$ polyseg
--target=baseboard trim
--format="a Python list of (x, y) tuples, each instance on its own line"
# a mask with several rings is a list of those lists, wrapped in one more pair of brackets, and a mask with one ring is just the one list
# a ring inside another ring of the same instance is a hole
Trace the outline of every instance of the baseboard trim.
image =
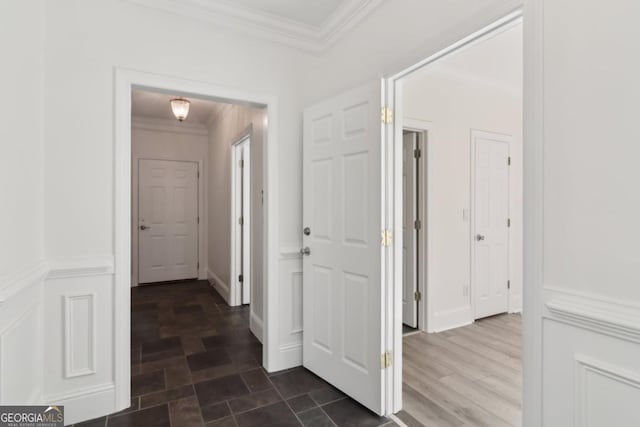
[(114, 274), (114, 256), (104, 256), (102, 257), (75, 257), (63, 259), (52, 260), (50, 263), (50, 269), (46, 279), (54, 279), (80, 277), (84, 277), (110, 275)]
[(275, 372), (283, 370), (288, 369), (302, 365), (302, 342), (294, 343), (284, 344), (279, 346), (278, 350), (280, 354), (278, 360), (279, 364), (272, 366), (270, 372)]
[(474, 321), (471, 307), (464, 307), (455, 309), (438, 312), (434, 313), (434, 325), (433, 332), (440, 332), (464, 326), (471, 324)]
[(0, 278), (0, 307), (12, 297), (19, 293), (33, 284), (44, 281), (49, 271), (49, 264), (43, 259), (34, 262), (31, 264), (17, 271), (16, 272)]
[(212, 286), (216, 289), (230, 306), (230, 290), (229, 286), (225, 283), (212, 271), (208, 267), (207, 272), (207, 279)]
[(251, 331), (258, 340), (262, 343), (263, 343), (263, 321), (252, 311), (251, 310), (250, 319), (250, 329)]
[(544, 292), (545, 310), (542, 317), (593, 331), (623, 339), (636, 343), (640, 343), (640, 306), (594, 294), (590, 294), (554, 288), (545, 288)]
[(64, 405), (65, 409), (65, 425), (74, 424), (116, 412), (119, 409), (114, 406), (115, 398), (115, 387), (114, 383), (107, 383), (81, 389), (77, 389), (69, 392), (55, 395), (45, 396), (44, 400), (45, 404), (51, 404)]

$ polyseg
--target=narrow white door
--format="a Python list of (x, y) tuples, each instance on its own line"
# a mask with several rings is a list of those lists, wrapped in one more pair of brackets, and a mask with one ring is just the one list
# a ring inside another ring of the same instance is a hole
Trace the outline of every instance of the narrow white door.
[(380, 361), (383, 348), (382, 332), (381, 229), (381, 87), (379, 82), (351, 91), (308, 108), (304, 111), (303, 174), (303, 244), (308, 253), (303, 258), (303, 365), (377, 414), (383, 414), (383, 372)]
[(197, 231), (198, 203), (197, 199), (198, 177), (198, 163), (190, 162), (155, 160), (139, 160), (139, 222), (138, 226), (139, 240), (139, 283), (147, 283), (194, 278), (198, 277), (198, 240)]
[(417, 231), (415, 225), (417, 218), (417, 192), (416, 159), (414, 155), (417, 145), (417, 134), (413, 132), (408, 132), (403, 135), (403, 200), (404, 204), (403, 217), (403, 323), (414, 328), (418, 327), (417, 316), (418, 305), (416, 296), (417, 288)]
[(489, 135), (473, 135), (474, 157), (473, 197), (474, 203), (472, 243), (473, 247), (472, 270), (472, 283), (475, 302), (475, 318), (480, 318), (508, 311), (508, 297), (509, 223), (509, 142), (503, 139), (493, 138)]

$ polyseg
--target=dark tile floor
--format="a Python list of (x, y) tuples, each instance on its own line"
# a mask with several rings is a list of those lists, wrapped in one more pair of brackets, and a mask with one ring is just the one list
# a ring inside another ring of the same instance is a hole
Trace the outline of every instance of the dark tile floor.
[(396, 425), (387, 419), (376, 416), (303, 367), (269, 374), (261, 367), (262, 346), (249, 330), (249, 307), (229, 307), (215, 290), (205, 281), (188, 282), (147, 286), (132, 289), (132, 381), (132, 406), (121, 412), (76, 425), (95, 427), (122, 427), (131, 426), (150, 427), (235, 426), (239, 427), (266, 426), (371, 426)]

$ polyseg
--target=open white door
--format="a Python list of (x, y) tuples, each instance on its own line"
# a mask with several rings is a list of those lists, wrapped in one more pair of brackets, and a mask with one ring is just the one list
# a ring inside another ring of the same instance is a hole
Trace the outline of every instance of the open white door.
[(304, 366), (377, 414), (383, 415), (383, 371), (381, 367), (381, 355), (383, 351), (381, 257), (381, 148), (381, 85), (379, 81), (327, 100), (304, 110), (303, 203), (304, 246), (307, 252), (303, 262), (303, 320), (304, 324), (303, 361)]
[(231, 162), (232, 174), (232, 211), (231, 215), (234, 220), (232, 224), (232, 234), (231, 251), (232, 267), (231, 271), (235, 297), (233, 304), (249, 304), (251, 291), (251, 208), (250, 201), (251, 189), (250, 139), (247, 137), (233, 145)]
[(416, 226), (417, 214), (416, 210), (417, 204), (417, 195), (416, 186), (417, 182), (415, 153), (417, 148), (417, 132), (408, 132), (403, 135), (403, 200), (404, 206), (403, 217), (403, 323), (410, 327), (417, 328), (418, 324), (417, 279), (417, 267), (416, 263), (417, 247), (417, 233)]

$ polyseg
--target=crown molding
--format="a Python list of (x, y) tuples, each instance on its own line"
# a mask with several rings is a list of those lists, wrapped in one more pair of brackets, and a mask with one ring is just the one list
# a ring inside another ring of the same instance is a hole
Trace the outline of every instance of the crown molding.
[(358, 24), (384, 0), (346, 0), (318, 27), (292, 20), (239, 5), (229, 0), (126, 0), (138, 5), (164, 11), (214, 24), (218, 26), (240, 31), (246, 34), (299, 49), (309, 53), (317, 54), (324, 51)]
[(176, 120), (168, 120), (156, 118), (137, 116), (133, 116), (131, 123), (132, 129), (145, 130), (161, 132), (166, 132), (182, 134), (192, 134), (200, 136), (208, 136), (208, 130), (206, 126), (195, 122), (179, 122)]

